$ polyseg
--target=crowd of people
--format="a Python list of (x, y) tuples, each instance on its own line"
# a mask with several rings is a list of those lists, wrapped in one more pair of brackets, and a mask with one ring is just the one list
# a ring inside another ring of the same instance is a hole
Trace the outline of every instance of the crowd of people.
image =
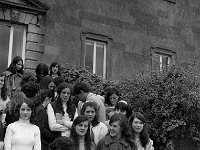
[[(77, 82), (76, 84), (72, 85), (66, 82), (62, 75), (60, 64), (54, 61), (49, 67), (45, 63), (40, 63), (36, 68), (34, 73), (24, 71), (24, 66), (22, 58), (18, 56), (15, 56), (8, 68), (2, 73), (0, 73), (0, 150), (84, 150), (154, 150), (153, 142), (150, 138), (148, 133), (146, 120), (143, 114), (139, 112), (133, 112), (128, 102), (121, 99), (121, 94), (115, 86), (106, 90), (104, 97), (91, 92), (91, 88), (89, 84), (84, 82)], [(74, 100), (77, 99), (78, 103)]]

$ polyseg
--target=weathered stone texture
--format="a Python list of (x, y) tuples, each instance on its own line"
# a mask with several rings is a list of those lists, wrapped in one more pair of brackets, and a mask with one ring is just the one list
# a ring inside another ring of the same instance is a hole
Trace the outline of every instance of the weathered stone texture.
[(32, 42), (27, 42), (26, 45), (26, 50), (38, 51), (36, 52), (41, 53), (45, 52), (44, 51), (45, 44), (44, 46), (44, 44), (40, 44)]
[(187, 57), (191, 58), (195, 55), (191, 54), (199, 52), (200, 42), (200, 1), (194, 0), (190, 1), (186, 0), (177, 0), (176, 4), (161, 0), (100, 0), (67, 0), (63, 1), (47, 0), (40, 0), (50, 8), (45, 18), (46, 20), (46, 26), (45, 43), (46, 45), (44, 53), (44, 61), (50, 63), (49, 57), (51, 61), (56, 60), (63, 64), (68, 63), (80, 65), (81, 60), (81, 43), (80, 36), (82, 31), (87, 31), (107, 36), (112, 38), (111, 55), (111, 69), (109, 73), (113, 78), (117, 78), (125, 72), (136, 72), (147, 65), (150, 65), (151, 58), (150, 53), (150, 47), (158, 47), (171, 50), (176, 53), (178, 58), (183, 59)]
[(42, 57), (41, 53), (36, 52), (38, 51), (33, 51), (27, 50), (26, 53), (26, 57), (25, 55), (26, 59), (39, 60), (43, 59), (42, 58)]
[(27, 35), (27, 42), (34, 42), (43, 43), (44, 39), (44, 36), (42, 35), (32, 33), (28, 32)]
[(18, 20), (20, 23), (24, 23), (27, 13), (23, 12), (20, 12), (20, 15)]

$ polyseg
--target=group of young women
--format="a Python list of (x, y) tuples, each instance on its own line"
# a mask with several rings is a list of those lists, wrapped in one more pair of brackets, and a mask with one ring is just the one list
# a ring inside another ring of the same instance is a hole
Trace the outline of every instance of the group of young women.
[(23, 66), (23, 61), (20, 56), (16, 56), (5, 73), (0, 74), (0, 106), (2, 105), (0, 112), (2, 112), (0, 118), (0, 130), (6, 129), (4, 138), (0, 138), (0, 150), (53, 150), (62, 150), (66, 149), (73, 150), (108, 150), (112, 149), (125, 150), (153, 150), (153, 142), (149, 137), (146, 121), (145, 117), (139, 112), (132, 112), (132, 111), (127, 101), (121, 100), (119, 91), (115, 88), (109, 88), (105, 95), (105, 99), (104, 103), (106, 108), (106, 112), (107, 121), (102, 123), (99, 119), (99, 108), (96, 102), (92, 101), (88, 101), (84, 102), (81, 108), (81, 114), (78, 115), (77, 110), (77, 106), (72, 97), (73, 86), (65, 82), (64, 78), (61, 77), (60, 65), (54, 61), (49, 67), (41, 62), (36, 68), (36, 75), (29, 73), (24, 73)]

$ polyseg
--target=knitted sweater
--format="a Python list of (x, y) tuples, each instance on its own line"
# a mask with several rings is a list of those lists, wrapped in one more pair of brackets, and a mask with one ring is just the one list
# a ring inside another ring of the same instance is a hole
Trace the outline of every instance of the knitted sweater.
[(41, 146), (40, 133), (39, 127), (37, 127), (37, 126), (27, 122), (16, 122), (9, 124), (6, 130), (5, 139), (4, 138), (5, 149), (3, 150), (41, 150)]

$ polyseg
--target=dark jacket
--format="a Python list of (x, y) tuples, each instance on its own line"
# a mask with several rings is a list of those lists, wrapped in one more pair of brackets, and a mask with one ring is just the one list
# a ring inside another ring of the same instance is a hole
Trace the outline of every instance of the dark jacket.
[(129, 143), (125, 141), (125, 139), (123, 138), (117, 141), (115, 141), (110, 137), (112, 136), (108, 135), (107, 136), (100, 140), (97, 146), (97, 149), (95, 150), (132, 150), (132, 149)]
[[(39, 104), (35, 110), (36, 112), (36, 117), (37, 119), (36, 124), (40, 129), (41, 135), (41, 139), (42, 147), (45, 147), (47, 148), (46, 150), (49, 150), (48, 149), (48, 146), (54, 139), (55, 139), (54, 134), (50, 131), (48, 121), (48, 116), (45, 109), (41, 103), (40, 106)], [(45, 149), (44, 148), (41, 150), (45, 150)]]
[(14, 74), (13, 75), (10, 71), (6, 71), (4, 72), (5, 78), (5, 82), (7, 90), (7, 94), (10, 99), (12, 98), (13, 94), (15, 91), (19, 86), (21, 81), (22, 76), (23, 75), (18, 73)]
[(4, 141), (4, 128), (3, 127), (2, 120), (0, 118), (0, 142)]

